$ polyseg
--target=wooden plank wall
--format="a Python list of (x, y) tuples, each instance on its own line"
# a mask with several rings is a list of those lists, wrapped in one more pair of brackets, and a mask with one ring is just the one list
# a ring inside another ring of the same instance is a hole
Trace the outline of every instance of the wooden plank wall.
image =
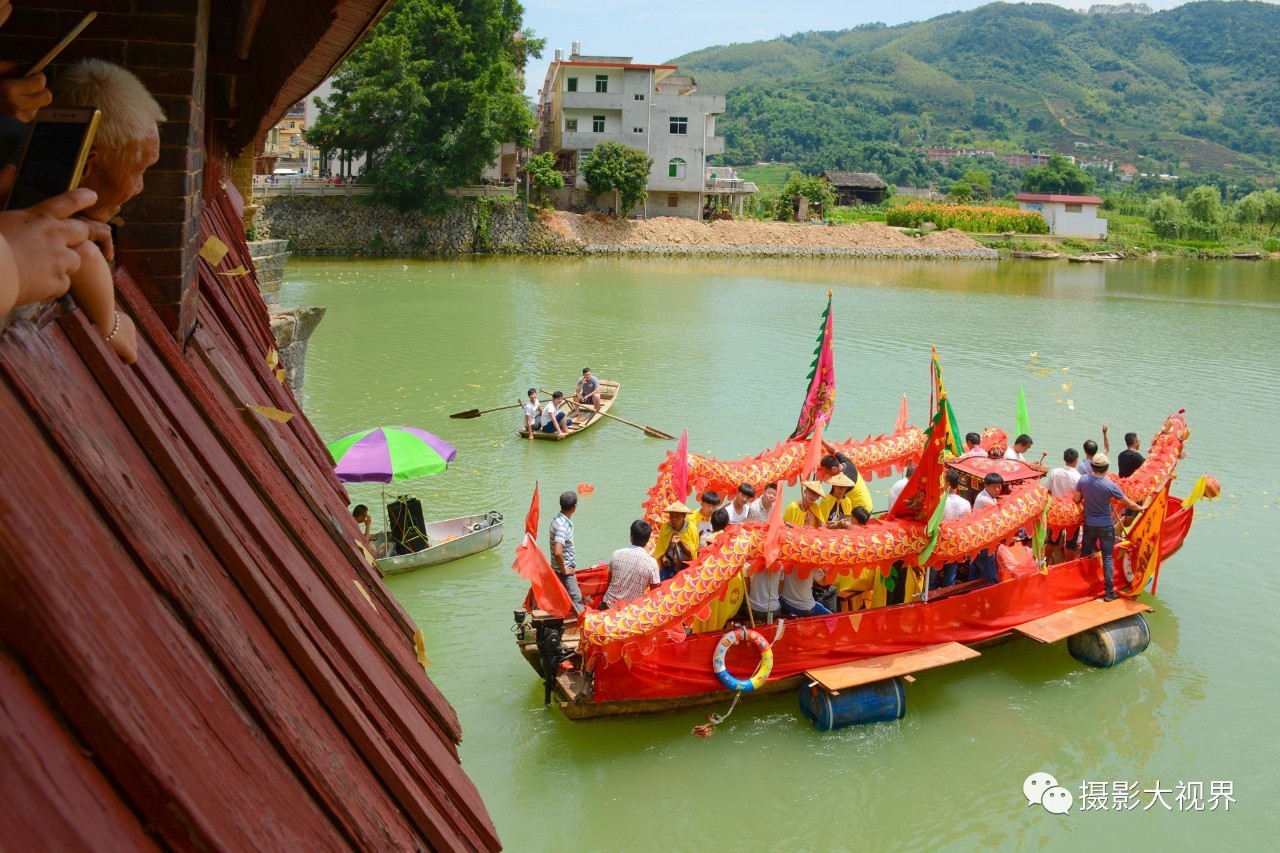
[[(175, 341), (126, 272), (117, 274), (118, 299), (139, 328), (139, 363), (123, 366), (77, 311), (41, 328), (23, 320), (10, 325), (0, 342), (0, 776), (19, 794), (0, 805), (0, 848), (204, 847), (228, 849), (497, 849), (499, 840), (477, 792), (458, 763), (458, 718), (414, 658), (414, 626), (356, 544), (358, 534), (322, 443), (265, 359), (272, 342), (252, 276), (219, 274), (251, 266), (234, 206), (220, 189), (205, 201), (200, 241), (215, 232), (231, 249), (216, 268), (201, 260), (199, 324), (189, 341)], [(245, 410), (247, 404), (269, 405), (295, 415), (282, 425)]]

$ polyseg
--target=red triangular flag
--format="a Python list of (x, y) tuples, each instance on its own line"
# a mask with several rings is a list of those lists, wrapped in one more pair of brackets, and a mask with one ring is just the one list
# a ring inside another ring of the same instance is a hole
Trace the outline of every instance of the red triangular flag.
[(895, 424), (894, 433), (900, 433), (905, 430), (908, 424), (908, 416), (909, 418), (907, 398), (904, 393), (902, 400), (898, 416)]
[(526, 517), (526, 523), (525, 528), (528, 535), (536, 540), (540, 515), (540, 507), (538, 483), (536, 481), (530, 508)]
[(672, 486), (676, 501), (683, 502), (688, 495), (688, 458), (687, 454), (688, 432), (685, 428), (672, 458), (671, 470)]
[[(762, 548), (762, 554), (766, 568), (772, 566), (777, 559), (780, 546), (779, 540), (783, 527), (783, 506), (785, 502), (781, 494), (777, 494), (769, 517), (768, 528)], [(820, 421), (817, 433), (820, 435)]]
[(517, 548), (512, 568), (518, 574), (530, 582), (532, 593), (538, 608), (560, 618), (569, 617), (574, 611), (572, 601), (564, 586), (555, 574), (545, 556), (533, 538), (526, 533), (521, 543)]
[(801, 482), (811, 478), (814, 472), (819, 468), (824, 455), (823, 440), (823, 435), (826, 417), (817, 419), (801, 468)]

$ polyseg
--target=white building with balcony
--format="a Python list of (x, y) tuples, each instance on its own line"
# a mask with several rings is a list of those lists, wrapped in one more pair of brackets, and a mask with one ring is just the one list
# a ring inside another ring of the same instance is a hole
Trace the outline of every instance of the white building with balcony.
[(697, 86), (692, 77), (677, 74), (678, 66), (635, 64), (630, 57), (582, 56), (577, 42), (568, 59), (557, 49), (539, 97), (537, 152), (554, 151), (567, 188), (555, 199), (564, 207), (583, 205), (606, 208), (614, 203), (612, 198), (591, 199), (579, 166), (596, 145), (612, 140), (645, 152), (654, 160), (648, 183), (648, 199), (633, 215), (702, 218), (708, 195), (730, 196), (740, 214), (742, 198), (756, 190), (751, 183), (730, 188), (708, 184), (706, 158), (724, 152), (724, 139), (715, 135), (716, 118), (725, 111), (724, 96), (697, 95)]

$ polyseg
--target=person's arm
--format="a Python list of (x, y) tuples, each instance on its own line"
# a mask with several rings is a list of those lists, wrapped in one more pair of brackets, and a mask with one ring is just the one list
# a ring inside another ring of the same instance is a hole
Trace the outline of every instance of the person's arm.
[(552, 560), (553, 568), (560, 574), (567, 574), (567, 568), (564, 562), (563, 542), (558, 541), (553, 541), (552, 546)]
[(110, 269), (97, 245), (87, 240), (78, 246), (76, 250), (81, 259), (80, 269), (71, 276), (69, 290), (72, 297), (93, 325), (104, 337), (112, 349), (125, 363), (132, 364), (137, 360), (136, 330), (130, 316), (119, 311), (115, 301), (115, 292)]
[(533, 420), (526, 409), (524, 414), (526, 426), (527, 437), (531, 442), (534, 438), (534, 431)]
[(20, 73), (20, 64), (12, 61), (0, 60), (0, 91), (0, 113), (14, 116), (24, 123), (29, 123), (34, 120), (39, 109), (52, 103), (52, 95), (46, 85), (45, 75), (40, 73), (27, 77), (11, 76)]
[(1109, 456), (1111, 452), (1108, 433), (1108, 426), (1104, 423), (1102, 426), (1103, 445), (1104, 452)]
[(82, 188), (63, 193), (30, 208), (0, 213), (0, 233), (7, 245), (4, 261), (8, 269), (4, 285), (0, 285), (0, 313), (7, 313), (13, 306), (57, 298), (67, 291), (71, 277), (81, 266), (82, 260), (76, 249), (89, 238), (88, 225), (72, 216), (96, 202), (97, 196), (93, 191)]

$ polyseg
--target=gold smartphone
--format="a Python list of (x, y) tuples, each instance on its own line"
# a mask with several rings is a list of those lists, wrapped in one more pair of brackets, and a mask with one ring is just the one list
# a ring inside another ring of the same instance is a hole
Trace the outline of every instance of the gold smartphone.
[(97, 108), (65, 108), (47, 107), (39, 111), (28, 135), (12, 190), (5, 205), (5, 209), (20, 209), (32, 206), (77, 186), (89, 155), (101, 114)]

